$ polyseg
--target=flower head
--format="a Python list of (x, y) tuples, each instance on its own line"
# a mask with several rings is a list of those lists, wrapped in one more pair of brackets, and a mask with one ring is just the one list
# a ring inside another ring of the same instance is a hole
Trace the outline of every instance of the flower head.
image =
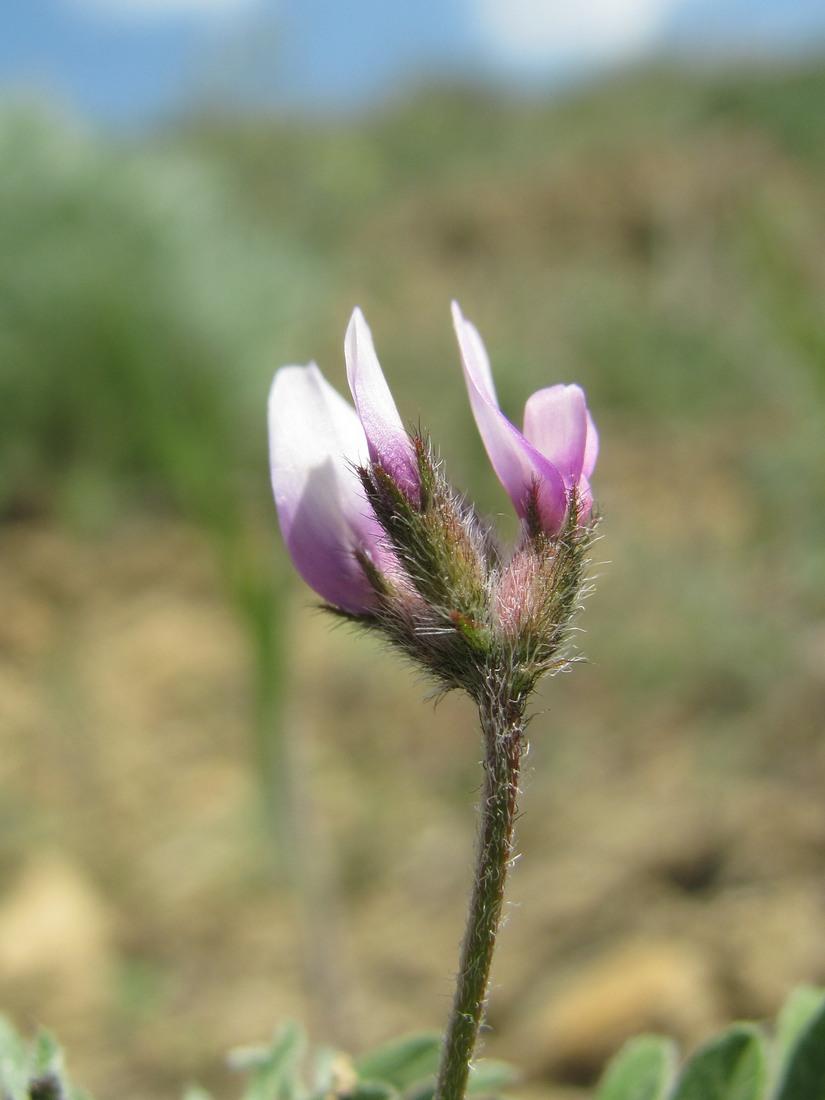
[(354, 312), (346, 334), (345, 357), (355, 409), (329, 385), (315, 365), (284, 367), (276, 373), (268, 402), (272, 485), (286, 545), (300, 575), (335, 609), (382, 633), (448, 687), (462, 687), (479, 699), (495, 678), (508, 677), (519, 694), (527, 693), (541, 674), (556, 666), (581, 594), (592, 525), (589, 478), (595, 463), (598, 439), (579, 386), (553, 386), (536, 392), (527, 402), (522, 433), (499, 410), (486, 352), (477, 332), (454, 304), (453, 313), (472, 409), (492, 464), (524, 522), (524, 536), (510, 559), (503, 556), (494, 532), (450, 486), (426, 442), (405, 432), (375, 352), (371, 334), (359, 309)]
[(555, 385), (538, 391), (530, 397), (525, 408), (523, 432), (519, 431), (500, 410), (486, 350), (476, 328), (464, 318), (457, 303), (453, 303), (453, 318), (473, 414), (493, 467), (522, 519), (527, 518), (532, 505), (536, 507), (541, 528), (551, 536), (563, 529), (572, 494), (575, 490), (582, 521), (586, 521), (592, 509), (592, 497), (589, 482), (598, 453), (598, 437), (581, 388), (575, 385)]

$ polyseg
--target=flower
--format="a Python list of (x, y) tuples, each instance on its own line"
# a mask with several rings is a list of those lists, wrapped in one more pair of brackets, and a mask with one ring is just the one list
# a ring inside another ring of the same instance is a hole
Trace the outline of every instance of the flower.
[(392, 556), (385, 546), (384, 535), (366, 499), (356, 466), (369, 460), (369, 443), (354, 408), (326, 381), (315, 363), (305, 366), (286, 366), (277, 371), (270, 391), (268, 409), (271, 478), (280, 525), (288, 551), (301, 577), (327, 601), (355, 615), (368, 612), (375, 602), (375, 593), (357, 557), (361, 553), (380, 569), (390, 567)]
[(363, 566), (367, 561), (381, 574), (397, 574), (397, 564), (381, 527), (366, 497), (359, 470), (372, 462), (382, 469), (415, 506), (420, 496), (419, 476), (413, 443), (405, 431), (375, 353), (372, 336), (360, 310), (355, 309), (346, 332), (345, 348), (348, 378), (357, 411), (325, 380), (317, 365), (287, 366), (277, 371), (269, 394), (268, 417), (272, 487), (284, 540), (298, 572), (327, 602), (355, 615), (369, 613), (376, 604), (376, 591)]
[(598, 439), (580, 387), (559, 385), (537, 391), (526, 403), (523, 434), (499, 410), (487, 356), (478, 333), (454, 303), (453, 316), (473, 412), (492, 464), (522, 519), (525, 536), (507, 559), (493, 530), (450, 485), (428, 442), (405, 431), (375, 352), (370, 331), (359, 309), (352, 314), (343, 347), (355, 409), (326, 381), (316, 365), (283, 367), (276, 373), (268, 402), (272, 486), (285, 542), (299, 574), (332, 608), (379, 632), (448, 688), (461, 687), (480, 701), (503, 676), (521, 696), (531, 690), (540, 676), (561, 665), (570, 624), (579, 606), (594, 529), (589, 478), (595, 464)]
[(520, 517), (526, 519), (534, 500), (542, 530), (553, 536), (560, 532), (565, 522), (572, 492), (577, 492), (580, 524), (587, 521), (593, 508), (589, 480), (595, 465), (598, 449), (598, 436), (581, 388), (575, 385), (556, 385), (537, 391), (527, 401), (524, 416), (524, 431), (520, 432), (502, 413), (498, 404), (488, 356), (476, 328), (464, 318), (456, 302), (451, 308), (473, 414), (492, 464)]

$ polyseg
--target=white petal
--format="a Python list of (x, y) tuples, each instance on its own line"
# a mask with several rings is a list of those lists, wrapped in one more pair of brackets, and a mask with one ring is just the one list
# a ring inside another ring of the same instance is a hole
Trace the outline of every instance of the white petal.
[(305, 367), (287, 366), (277, 372), (270, 393), (268, 409), (271, 475), (275, 501), (285, 542), (299, 573), (324, 599), (355, 613), (368, 609), (374, 595), (354, 554), (359, 549), (378, 559), (383, 558), (381, 530), (371, 511), (353, 465), (368, 461), (367, 441), (355, 410), (328, 384), (315, 364)]
[(345, 354), (349, 384), (368, 443), (372, 460), (381, 464), (412, 500), (418, 500), (420, 481), (412, 444), (399, 415), (376, 354), (371, 332), (360, 310), (355, 308), (345, 336)]
[(581, 388), (575, 385), (555, 385), (536, 392), (529, 398), (525, 408), (524, 421), (524, 433), (527, 439), (548, 459), (556, 466), (572, 485), (577, 483), (582, 473), (588, 430), (588, 417), (585, 396)]

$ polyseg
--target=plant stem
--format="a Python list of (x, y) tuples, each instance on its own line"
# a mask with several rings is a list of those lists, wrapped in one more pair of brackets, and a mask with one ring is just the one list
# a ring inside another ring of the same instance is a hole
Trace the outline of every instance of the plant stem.
[(484, 698), (478, 704), (484, 744), (484, 783), (482, 800), (479, 808), (480, 826), (476, 866), (452, 1009), (445, 1035), (434, 1100), (464, 1100), (474, 1050), (486, 1003), (490, 968), (502, 911), (506, 876), (513, 854), (513, 834), (517, 805), (519, 766), (524, 745), (523, 724), (524, 701), (515, 698), (508, 678), (495, 679), (491, 676)]

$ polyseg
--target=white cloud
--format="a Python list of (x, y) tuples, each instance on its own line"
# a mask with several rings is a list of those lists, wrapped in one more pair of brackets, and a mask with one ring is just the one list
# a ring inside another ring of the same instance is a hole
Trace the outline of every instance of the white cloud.
[(258, 5), (258, 0), (68, 0), (73, 7), (111, 22), (143, 23), (176, 20), (181, 18), (200, 19), (224, 18), (246, 14)]
[(627, 59), (642, 53), (654, 41), (664, 21), (680, 5), (680, 0), (546, 0), (474, 0), (480, 30), (490, 49), (504, 61), (529, 66), (556, 64), (609, 62)]

